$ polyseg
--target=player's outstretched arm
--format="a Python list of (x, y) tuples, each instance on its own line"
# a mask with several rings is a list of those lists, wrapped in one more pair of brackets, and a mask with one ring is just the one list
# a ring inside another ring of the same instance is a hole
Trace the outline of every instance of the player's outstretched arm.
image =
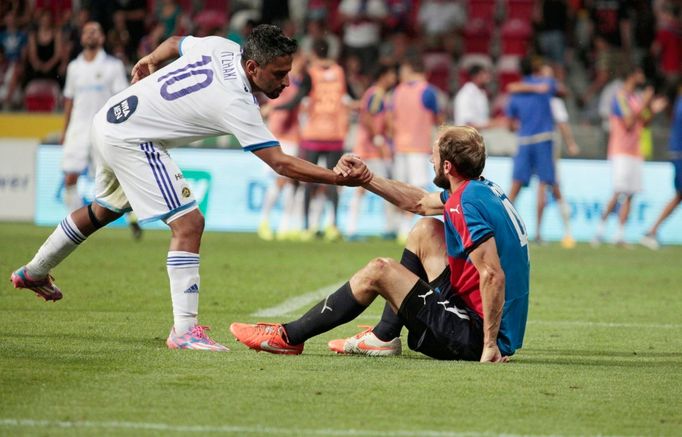
[(303, 160), (283, 153), (280, 147), (276, 146), (258, 150), (253, 152), (257, 156), (272, 168), (276, 172), (280, 175), (304, 182), (311, 182), (338, 185), (353, 186), (359, 186), (367, 183), (372, 179), (373, 175), (364, 165), (355, 167), (349, 171), (338, 173)]
[(167, 39), (161, 44), (151, 53), (145, 56), (138, 61), (133, 68), (131, 75), (132, 77), (131, 84), (136, 82), (154, 73), (161, 65), (168, 60), (177, 58), (179, 55), (179, 44), (183, 37), (174, 36)]
[(469, 255), (472, 262), (478, 271), (480, 279), (480, 289), (483, 311), (483, 325), (484, 341), (481, 362), (505, 362), (508, 358), (502, 356), (497, 345), (497, 338), (499, 331), (505, 299), (505, 275), (501, 265), (494, 237), (491, 237), (473, 250)]
[(364, 188), (380, 196), (401, 209), (420, 215), (427, 216), (443, 214), (443, 209), (444, 205), (438, 192), (430, 193), (418, 187), (398, 181), (375, 176), (369, 184), (363, 185)]

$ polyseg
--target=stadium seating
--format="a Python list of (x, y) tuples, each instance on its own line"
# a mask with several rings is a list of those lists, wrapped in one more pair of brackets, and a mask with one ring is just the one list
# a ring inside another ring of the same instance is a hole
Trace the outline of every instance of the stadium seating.
[(60, 98), (60, 88), (58, 82), (48, 79), (34, 79), (28, 83), (25, 92), (25, 106), (27, 111), (34, 112), (50, 112), (56, 109), (58, 103)]
[(470, 21), (473, 21), (479, 19), (492, 23), (494, 20), (496, 1), (494, 0), (470, 0), (468, 7), (468, 16)]
[(506, 19), (509, 20), (518, 19), (531, 23), (534, 12), (534, 8), (535, 0), (506, 0)]
[(475, 18), (469, 20), (464, 29), (464, 54), (489, 54), (490, 50), (490, 44), (492, 36), (492, 30), (493, 26), (492, 22), (481, 18)]
[(502, 55), (508, 55), (525, 56), (528, 50), (528, 46), (532, 36), (532, 29), (530, 25), (527, 21), (516, 18), (506, 21), (501, 30), (501, 37)]

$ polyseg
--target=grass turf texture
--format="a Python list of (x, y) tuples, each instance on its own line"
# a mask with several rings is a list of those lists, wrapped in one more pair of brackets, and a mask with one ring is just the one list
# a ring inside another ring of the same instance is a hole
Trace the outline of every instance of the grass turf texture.
[[(372, 358), (334, 355), (326, 349), (326, 341), (358, 332), (353, 322), (307, 342), (303, 356), (291, 357), (256, 353), (235, 342), (227, 328), (232, 321), (260, 321), (250, 314), (299, 295), (346, 279), (374, 256), (400, 257), (401, 249), (393, 243), (266, 243), (249, 234), (205, 234), (202, 250), (201, 323), (211, 325), (213, 338), (233, 349), (224, 354), (167, 350), (164, 342), (172, 322), (165, 263), (169, 233), (148, 231), (140, 243), (133, 242), (125, 229), (111, 229), (96, 234), (54, 272), (65, 298), (57, 303), (45, 303), (27, 292), (14, 290), (8, 281), (0, 290), (0, 435), (145, 435), (184, 432), (259, 435), (466, 435), (679, 435), (682, 429), (681, 391), (682, 371), (682, 271), (679, 266), (682, 247), (668, 247), (658, 252), (582, 246), (568, 252), (555, 245), (532, 247), (531, 311), (524, 347), (507, 366), (435, 361), (409, 351), (398, 358)], [(6, 282), (12, 270), (28, 260), (51, 230), (22, 224), (0, 224), (0, 271)], [(359, 322), (372, 324), (380, 313), (383, 303), (376, 301)], [(307, 307), (294, 311), (299, 316)], [(289, 321), (289, 315), (275, 321)]]

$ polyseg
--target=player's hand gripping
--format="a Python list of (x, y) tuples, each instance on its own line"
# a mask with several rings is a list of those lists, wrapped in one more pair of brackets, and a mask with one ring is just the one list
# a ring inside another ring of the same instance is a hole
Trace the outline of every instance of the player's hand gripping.
[(508, 361), (508, 357), (502, 355), (496, 343), (492, 344), (484, 344), (483, 350), (480, 361), (482, 363), (504, 363)]
[(150, 75), (156, 71), (158, 67), (157, 63), (152, 54), (149, 54), (140, 59), (135, 65), (132, 70), (131, 77), (132, 75), (131, 84), (133, 84), (142, 79)]
[(354, 154), (344, 154), (337, 163), (333, 170), (337, 175), (342, 176), (338, 182), (339, 185), (352, 186), (360, 186), (368, 183), (372, 180), (373, 175), (362, 160)]

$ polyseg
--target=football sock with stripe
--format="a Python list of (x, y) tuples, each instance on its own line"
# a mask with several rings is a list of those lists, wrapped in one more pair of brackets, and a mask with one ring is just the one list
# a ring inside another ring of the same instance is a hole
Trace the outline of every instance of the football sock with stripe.
[[(376, 337), (383, 341), (389, 341), (394, 338), (399, 337), (403, 324), (401, 320), (392, 308), (390, 304), (386, 302), (381, 319), (377, 325), (372, 330)], [(424, 268), (419, 257), (408, 249), (404, 249), (400, 263), (421, 279), (428, 282), (428, 278)]]
[(175, 330), (176, 335), (182, 335), (191, 330), (197, 323), (200, 281), (199, 272), (200, 258), (199, 254), (181, 251), (169, 251), (167, 259), (167, 268), (170, 284)]
[(287, 335), (287, 339), (288, 343), (293, 345), (302, 343), (310, 338), (330, 330), (335, 327), (353, 320), (368, 307), (360, 304), (353, 296), (349, 281), (344, 284), (344, 285), (321, 301), (300, 318), (297, 320), (283, 325)]
[(59, 264), (83, 242), (86, 238), (76, 226), (70, 214), (59, 224), (48, 238), (39, 249), (32, 260), (26, 266), (27, 272), (30, 277), (36, 279), (42, 279), (55, 267)]

